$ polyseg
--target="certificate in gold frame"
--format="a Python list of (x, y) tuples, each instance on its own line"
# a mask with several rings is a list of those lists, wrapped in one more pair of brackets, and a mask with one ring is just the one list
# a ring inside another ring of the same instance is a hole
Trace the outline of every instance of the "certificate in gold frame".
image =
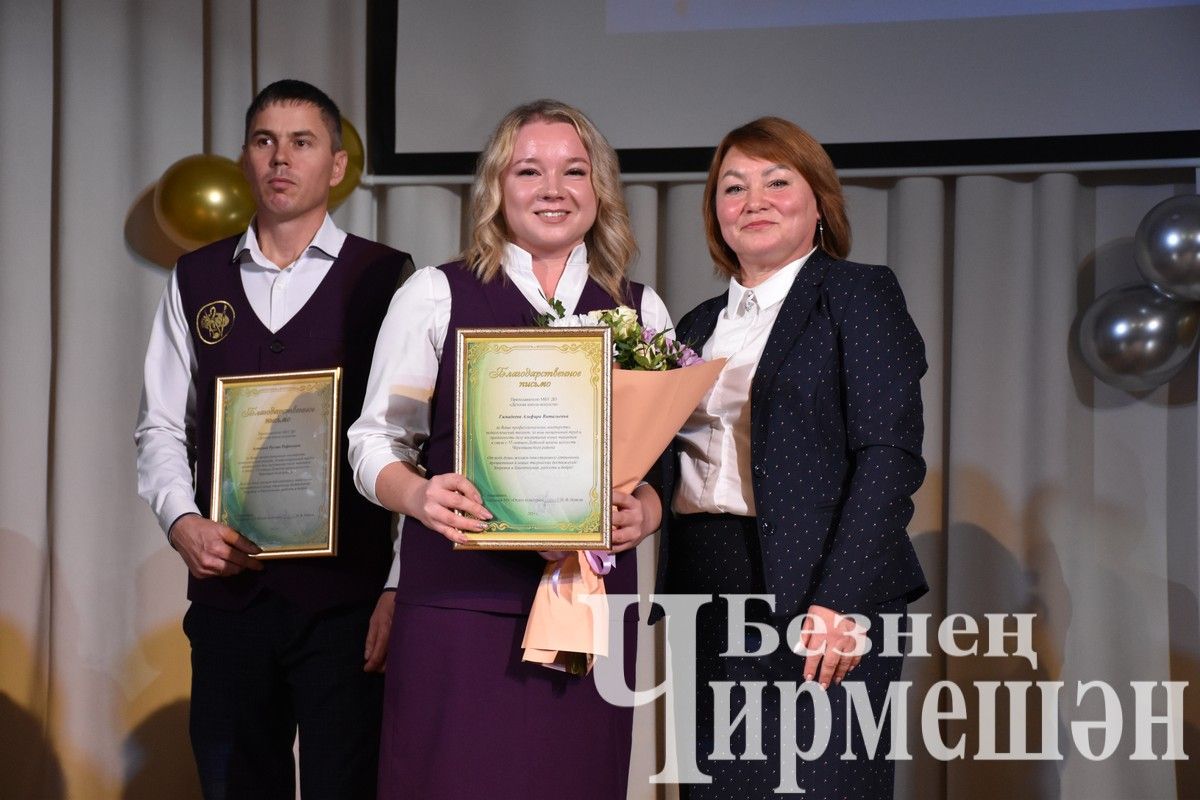
[(210, 518), (234, 529), (263, 548), (256, 558), (269, 559), (336, 555), (340, 458), (341, 368), (321, 370), (223, 377), (216, 380), (214, 444)]
[(607, 327), (541, 328), (459, 329), (457, 336), (455, 470), (472, 482), (483, 496), (483, 505), (494, 515), (483, 532), (462, 531), (471, 539), (464, 549), (554, 550), (611, 549), (611, 330)]

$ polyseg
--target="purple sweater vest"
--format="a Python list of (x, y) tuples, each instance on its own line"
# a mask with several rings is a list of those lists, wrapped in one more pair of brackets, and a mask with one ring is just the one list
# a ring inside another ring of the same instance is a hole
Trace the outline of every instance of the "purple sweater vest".
[[(397, 600), (411, 604), (509, 614), (527, 614), (546, 562), (534, 552), (454, 551), (450, 542), (441, 535), (431, 531), (412, 516), (405, 519), (401, 543), (401, 571)], [(454, 470), (454, 408), (457, 330), (461, 327), (514, 327), (531, 325), (536, 312), (512, 282), (502, 279), (483, 284), (460, 261), (439, 267), (448, 279), (452, 300), (450, 321), (431, 403), (431, 433), (422, 450), (421, 462), (430, 477)], [(632, 550), (618, 555), (616, 568), (606, 579), (608, 593), (632, 593), (636, 591), (636, 557)], [(611, 308), (617, 305), (598, 284), (588, 279), (575, 313)], [(625, 303), (640, 312), (644, 286), (629, 282), (625, 288)]]
[[(361, 409), (376, 336), (408, 255), (351, 235), (345, 241), (339, 256), (308, 302), (279, 330), (273, 334), (258, 320), (245, 295), (238, 264), (230, 258), (238, 238), (222, 240), (181, 257), (176, 270), (185, 317), (189, 322), (198, 366), (193, 378), (198, 429), (191, 433), (196, 474), (196, 501), (203, 514), (209, 513), (212, 461), (215, 378), (222, 376), (343, 367), (342, 444), (345, 448), (345, 431)], [(189, 579), (188, 598), (195, 602), (229, 610), (242, 609), (266, 588), (311, 611), (377, 598), (385, 582), (391, 559), (390, 513), (366, 501), (356, 490), (343, 453), (339, 481), (338, 556), (267, 561), (261, 573), (246, 571), (228, 578)], [(210, 303), (222, 301), (232, 309), (232, 322), (219, 342), (209, 343), (198, 328), (198, 314)]]

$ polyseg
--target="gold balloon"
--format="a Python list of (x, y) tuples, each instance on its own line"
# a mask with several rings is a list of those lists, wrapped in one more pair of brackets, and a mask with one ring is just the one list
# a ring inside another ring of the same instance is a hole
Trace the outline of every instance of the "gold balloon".
[(347, 166), (342, 181), (331, 189), (329, 201), (330, 208), (334, 208), (340, 205), (352, 192), (359, 184), (364, 169), (365, 159), (363, 143), (355, 127), (343, 116), (341, 124), (343, 148), (347, 151), (348, 157)]
[(246, 228), (255, 210), (255, 203), (249, 186), (237, 163), (221, 156), (197, 154), (183, 158), (168, 167), (158, 182), (154, 195), (154, 214), (161, 228), (173, 242), (189, 250), (238, 233)]

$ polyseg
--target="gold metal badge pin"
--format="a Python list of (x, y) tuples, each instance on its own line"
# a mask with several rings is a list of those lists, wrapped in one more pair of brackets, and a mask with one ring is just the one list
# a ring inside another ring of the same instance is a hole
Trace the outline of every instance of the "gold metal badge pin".
[(231, 330), (235, 317), (235, 313), (231, 304), (223, 300), (217, 300), (204, 305), (198, 312), (196, 318), (196, 332), (201, 341), (209, 345), (216, 344), (226, 337)]

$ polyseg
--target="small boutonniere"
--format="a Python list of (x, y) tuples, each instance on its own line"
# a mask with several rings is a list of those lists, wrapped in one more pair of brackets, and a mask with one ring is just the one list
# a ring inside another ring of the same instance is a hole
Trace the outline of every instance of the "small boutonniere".
[(550, 306), (553, 312), (539, 314), (534, 317), (534, 325), (537, 327), (548, 327), (555, 326), (554, 321), (565, 319), (565, 308), (561, 302), (553, 297), (547, 298), (543, 292), (539, 294)]

